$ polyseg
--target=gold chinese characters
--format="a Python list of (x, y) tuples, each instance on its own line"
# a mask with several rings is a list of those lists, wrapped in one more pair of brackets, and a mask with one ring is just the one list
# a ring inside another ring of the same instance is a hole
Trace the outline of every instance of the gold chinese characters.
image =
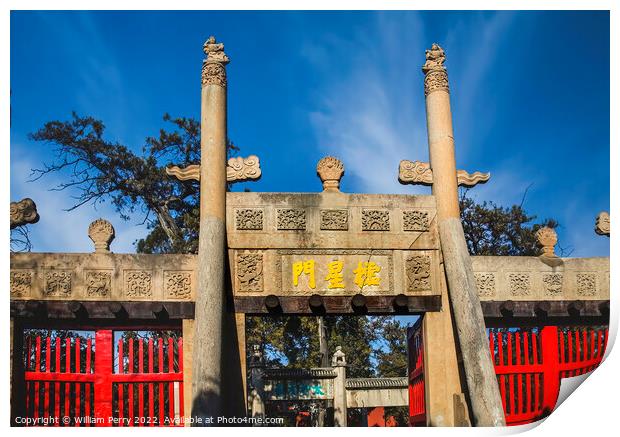
[[(354, 284), (361, 289), (366, 286), (380, 286), (381, 277), (377, 275), (381, 271), (381, 267), (376, 263), (372, 261), (365, 262), (360, 261), (352, 272), (354, 275)], [(306, 276), (308, 287), (312, 289), (316, 289), (315, 259), (297, 261), (292, 263), (292, 271), (293, 287), (299, 287), (301, 275)], [(342, 289), (346, 288), (344, 273), (344, 262), (339, 260), (334, 260), (327, 263), (327, 275), (319, 280), (324, 280), (327, 284), (327, 289)]]

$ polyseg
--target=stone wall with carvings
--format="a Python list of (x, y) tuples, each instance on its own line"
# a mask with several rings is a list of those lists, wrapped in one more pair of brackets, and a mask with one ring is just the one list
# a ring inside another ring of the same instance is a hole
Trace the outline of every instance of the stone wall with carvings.
[(541, 301), (608, 300), (610, 295), (609, 274), (609, 258), (605, 257), (587, 258), (558, 258), (556, 262), (549, 264), (539, 257), (514, 257), (474, 256), (472, 259), (479, 296), (482, 301)]
[(21, 300), (35, 299), (40, 300), (75, 300), (158, 301), (193, 301), (195, 293), (195, 255), (150, 255), (99, 253), (82, 254), (78, 253), (12, 253), (11, 258), (10, 283), (10, 299)]
[(227, 230), (229, 249), (286, 249), (303, 248), (346, 249), (439, 250), (438, 233), (435, 218), (437, 212), (433, 196), (417, 195), (348, 194), (339, 192), (307, 193), (282, 193), (228, 192), (227, 197)]

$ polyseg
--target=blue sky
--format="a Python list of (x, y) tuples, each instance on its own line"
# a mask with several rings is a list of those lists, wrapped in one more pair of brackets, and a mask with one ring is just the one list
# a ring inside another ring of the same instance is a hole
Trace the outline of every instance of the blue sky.
[(67, 120), (72, 110), (101, 119), (107, 127), (107, 138), (141, 150), (146, 136), (158, 134), (164, 114), (199, 117), (201, 46), (210, 33), (225, 43), (229, 58), (229, 135), (244, 155), (257, 154), (261, 159), (263, 178), (249, 187), (255, 191), (319, 192), (320, 182), (314, 173), (317, 160), (330, 153), (343, 159), (347, 170), (341, 187), (348, 192), (389, 193), (429, 193), (429, 188), (399, 185), (396, 178), (400, 159), (428, 159), (421, 66), (426, 48), (438, 41), (447, 52), (458, 168), (492, 172), (492, 181), (469, 192), (479, 200), (491, 200), (506, 206), (520, 202), (528, 186), (525, 207), (530, 214), (560, 220), (559, 244), (574, 256), (608, 256), (609, 240), (593, 234), (594, 218), (600, 210), (609, 210), (609, 16), (607, 12), (414, 12), (11, 12), (11, 200), (32, 197), (37, 203), (42, 220), (30, 228), (34, 251), (92, 251), (86, 230), (91, 220), (103, 216), (114, 222), (118, 235), (111, 248), (116, 252), (133, 252), (133, 241), (147, 233), (139, 215), (123, 223), (109, 205), (86, 206), (69, 213), (62, 210), (71, 206), (70, 193), (47, 191), (63, 178), (56, 174), (35, 182), (27, 182), (30, 171), (53, 158), (49, 146), (30, 141), (27, 136), (51, 119)]

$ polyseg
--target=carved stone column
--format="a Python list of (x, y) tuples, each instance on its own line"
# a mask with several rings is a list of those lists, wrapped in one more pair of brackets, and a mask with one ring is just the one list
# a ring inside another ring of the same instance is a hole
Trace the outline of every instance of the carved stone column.
[(333, 403), (334, 407), (334, 426), (339, 427), (347, 427), (347, 410), (346, 387), (346, 358), (341, 346), (337, 346), (335, 352), (332, 357), (332, 366), (336, 373), (336, 377), (333, 382), (334, 386), (334, 399)]
[(197, 292), (195, 306), (195, 332), (193, 350), (192, 391), (193, 396), (192, 415), (205, 418), (223, 415), (222, 388), (225, 382), (222, 377), (222, 367), (223, 321), (225, 309), (225, 201), (227, 177), (226, 171), (227, 113), (227, 96), (226, 65), (230, 61), (224, 51), (224, 45), (216, 42), (214, 37), (210, 37), (204, 45), (204, 51), (207, 57), (203, 62), (202, 73), (201, 106), (201, 154), (200, 177), (200, 226), (197, 271)]
[[(477, 292), (472, 264), (468, 252), (459, 212), (457, 171), (456, 167), (448, 77), (444, 63), (446, 54), (437, 44), (433, 44), (431, 49), (426, 51), (426, 62), (422, 69), (425, 75), (424, 84), (430, 161), (433, 177), (432, 190), (437, 206), (437, 218), (449, 296), (462, 357), (473, 418), (475, 426), (499, 426), (506, 425), (498, 386), (488, 346), (483, 315)], [(425, 345), (426, 358), (432, 360), (434, 355), (440, 370), (446, 371), (452, 381), (455, 373), (452, 351), (453, 346), (449, 340), (438, 344), (429, 343), (427, 335), (433, 330), (451, 329), (450, 324), (452, 317), (448, 303), (444, 296), (442, 313), (429, 313), (424, 317)], [(449, 397), (446, 405), (454, 420), (453, 396)], [(444, 347), (451, 351), (441, 359), (439, 349)], [(434, 371), (432, 363), (425, 367), (431, 379)], [(431, 385), (442, 384), (440, 376)], [(434, 416), (431, 410), (431, 425)]]

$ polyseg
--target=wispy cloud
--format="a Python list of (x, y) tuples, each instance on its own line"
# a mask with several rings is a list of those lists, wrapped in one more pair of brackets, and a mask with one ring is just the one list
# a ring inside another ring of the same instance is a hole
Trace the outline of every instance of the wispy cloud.
[[(397, 180), (398, 164), (401, 159), (428, 160), (422, 75), (420, 68), (424, 61), (424, 50), (429, 44), (424, 33), (424, 23), (416, 13), (402, 15), (378, 14), (371, 28), (359, 33), (354, 40), (339, 40), (333, 36), (324, 41), (308, 42), (303, 51), (309, 63), (323, 75), (322, 85), (316, 89), (316, 109), (309, 114), (320, 146), (326, 152), (339, 156), (345, 161), (346, 169), (359, 183), (356, 189), (372, 193), (425, 193), (429, 190), (419, 187), (402, 187)], [(493, 64), (493, 59), (499, 48), (499, 34), (510, 25), (511, 14), (499, 14), (481, 21), (479, 34), (468, 27), (468, 39), (475, 40), (474, 49), (467, 51), (467, 56), (457, 55), (453, 63), (460, 65), (459, 88), (465, 90), (455, 111), (455, 115), (467, 117), (469, 102), (476, 97), (477, 89)], [(462, 35), (452, 31), (447, 35), (432, 35), (432, 39), (451, 47), (455, 53), (464, 53)], [(460, 153), (471, 142), (465, 140), (458, 144)], [(342, 68), (346, 59), (348, 68)]]
[[(360, 186), (356, 190), (368, 192), (411, 192), (415, 190), (400, 186), (397, 181), (398, 164), (401, 159), (424, 159), (427, 155), (425, 144), (424, 118), (419, 116), (424, 107), (420, 88), (415, 82), (421, 82), (419, 68), (421, 64), (420, 53), (414, 49), (422, 45), (422, 22), (415, 13), (400, 16), (380, 14), (371, 28), (358, 33), (354, 40), (342, 40), (332, 37), (325, 41), (308, 42), (304, 52), (312, 67), (322, 72), (321, 88), (316, 89), (316, 108), (310, 116), (320, 148), (343, 159), (347, 173), (353, 175)], [(343, 71), (338, 59), (347, 59), (347, 68)]]

